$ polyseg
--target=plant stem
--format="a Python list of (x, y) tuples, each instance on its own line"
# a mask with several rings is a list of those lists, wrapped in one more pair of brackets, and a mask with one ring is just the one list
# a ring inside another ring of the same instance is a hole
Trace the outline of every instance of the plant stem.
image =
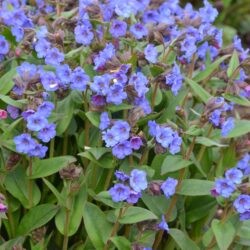
[(67, 190), (66, 208), (65, 222), (64, 227), (64, 233), (63, 244), (63, 248), (61, 249), (66, 250), (68, 249), (68, 239), (69, 239), (68, 235), (70, 220), (70, 214), (72, 202), (71, 201), (71, 197), (70, 190), (71, 182), (67, 183)]
[(54, 154), (55, 139), (53, 137), (50, 142), (49, 153), (49, 158), (53, 158)]
[[(177, 198), (178, 198), (177, 194), (175, 194), (172, 199), (168, 209), (165, 215), (166, 222), (167, 221), (169, 220), (175, 206), (177, 202)], [(194, 147), (196, 139), (194, 136), (192, 142), (187, 150), (187, 153), (182, 157), (186, 160), (189, 160), (190, 157)], [(162, 239), (164, 232), (162, 229), (158, 234), (155, 241), (153, 245), (153, 249), (157, 250), (162, 240)], [(179, 173), (178, 184), (176, 188), (176, 192), (180, 189), (182, 181), (184, 178), (186, 172), (186, 168), (182, 168)]]
[(154, 109), (155, 103), (157, 92), (159, 86), (159, 82), (157, 82), (154, 87), (154, 89), (151, 102), (152, 102), (151, 107), (152, 105), (152, 111)]
[[(29, 178), (28, 185), (28, 192), (29, 204), (29, 208), (31, 208), (33, 204), (33, 182), (31, 178)], [(33, 176), (32, 175), (32, 158), (29, 158), (29, 165), (28, 167), (29, 177)]]

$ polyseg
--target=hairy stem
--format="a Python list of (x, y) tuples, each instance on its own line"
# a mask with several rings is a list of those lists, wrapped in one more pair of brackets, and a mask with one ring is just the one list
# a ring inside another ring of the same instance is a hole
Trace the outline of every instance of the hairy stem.
[[(28, 183), (28, 194), (29, 204), (29, 208), (31, 208), (33, 204), (33, 182), (31, 178), (29, 178)], [(33, 176), (32, 175), (32, 158), (29, 158), (29, 165), (28, 167), (29, 177)]]

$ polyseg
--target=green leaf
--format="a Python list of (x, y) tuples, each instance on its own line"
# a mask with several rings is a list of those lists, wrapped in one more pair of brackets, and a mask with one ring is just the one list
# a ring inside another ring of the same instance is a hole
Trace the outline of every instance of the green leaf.
[[(82, 220), (82, 211), (84, 207), (87, 200), (87, 192), (86, 187), (84, 184), (80, 189), (77, 194), (73, 199), (72, 204), (72, 206), (70, 210), (70, 220), (69, 227), (68, 236), (71, 236), (75, 234), (79, 227)], [(64, 229), (66, 214), (66, 208), (62, 207), (57, 215), (56, 215), (55, 219), (55, 223), (57, 228), (60, 233), (64, 235)]]
[(76, 158), (72, 156), (58, 156), (60, 157), (56, 157), (43, 160), (36, 159), (33, 163), (32, 169), (32, 173), (31, 177), (32, 179), (44, 177), (51, 175), (57, 172), (63, 168), (68, 166), (71, 162), (72, 163), (76, 161)]
[(194, 81), (190, 79), (186, 78), (186, 80), (189, 85), (197, 97), (198, 96), (204, 103), (208, 103), (206, 102), (211, 98), (213, 97), (202, 87), (202, 86), (198, 84)]
[(208, 138), (204, 137), (197, 137), (196, 139), (196, 143), (201, 144), (207, 147), (213, 147), (211, 146), (222, 147), (226, 147), (229, 145), (221, 144)]
[(111, 105), (107, 106), (107, 109), (112, 112), (117, 112), (119, 111), (132, 109), (134, 106), (132, 105), (127, 104), (123, 103), (124, 104), (116, 105)]
[(115, 236), (117, 237), (112, 237), (111, 240), (118, 250), (130, 250), (131, 248), (131, 244), (129, 240), (122, 236)]
[(23, 105), (28, 102), (25, 100), (14, 100), (12, 99), (8, 96), (7, 96), (0, 94), (0, 99), (7, 104), (11, 105), (20, 109), (22, 109)]
[(174, 172), (180, 169), (185, 168), (191, 165), (192, 163), (191, 161), (185, 160), (179, 155), (167, 155), (167, 156), (163, 162), (161, 166), (161, 175), (163, 175), (170, 172)]
[(227, 71), (227, 75), (230, 79), (232, 77), (235, 71), (238, 67), (239, 65), (239, 61), (238, 54), (236, 50), (234, 50), (232, 57), (231, 57)]
[(99, 128), (100, 118), (100, 113), (98, 112), (88, 111), (86, 114), (86, 116), (91, 123), (93, 125), (98, 128)]
[(164, 68), (161, 67), (157, 65), (154, 65), (150, 67), (150, 71), (153, 77), (157, 77), (159, 75), (164, 72)]
[(203, 80), (212, 75), (214, 71), (216, 71), (221, 63), (226, 59), (230, 57), (230, 55), (226, 55), (221, 57), (211, 64), (207, 66), (205, 70), (198, 73), (193, 79), (195, 82), (199, 82)]
[(113, 202), (113, 201), (108, 191), (103, 191), (97, 194), (98, 195), (93, 195), (93, 197), (94, 199), (103, 203), (113, 208), (121, 208), (123, 203), (121, 203)]
[(96, 250), (102, 249), (106, 243), (111, 233), (112, 228), (112, 224), (107, 221), (106, 216), (100, 209), (100, 208), (95, 205), (91, 203), (87, 202), (83, 210), (83, 216), (85, 227), (85, 228), (90, 239), (94, 246)]
[(148, 210), (140, 207), (129, 207), (124, 214), (119, 220), (120, 223), (123, 224), (131, 224), (147, 220), (150, 220), (157, 219), (157, 217), (155, 214)]
[(175, 241), (179, 247), (183, 250), (199, 250), (199, 247), (187, 236), (189, 235), (184, 234), (181, 230), (177, 229), (170, 228), (169, 233), (171, 236)]
[(190, 179), (184, 179), (181, 184), (181, 188), (180, 189), (177, 193), (182, 195), (191, 196), (197, 196), (210, 195), (210, 191), (213, 187), (215, 182), (206, 180)]
[(223, 94), (223, 97), (227, 100), (229, 101), (243, 106), (250, 107), (250, 102), (247, 98), (240, 96), (235, 96), (231, 94), (226, 93), (228, 94)]
[[(146, 194), (148, 193), (143, 193), (142, 198), (142, 199), (144, 203), (150, 211), (151, 211), (159, 218), (164, 214), (165, 214), (170, 204), (171, 200), (166, 198), (164, 195), (157, 196)], [(169, 222), (174, 220), (176, 218), (177, 212), (176, 208), (174, 208), (172, 213), (170, 216)]]
[(224, 222), (220, 222), (219, 220), (215, 219), (212, 222), (212, 229), (214, 233), (216, 240), (220, 249), (221, 250), (227, 250), (233, 241), (236, 233), (236, 231), (234, 227), (230, 221)]
[(58, 207), (52, 204), (43, 204), (32, 208), (25, 214), (20, 223), (17, 230), (18, 235), (26, 235), (35, 229), (40, 227), (44, 225), (54, 217), (58, 210)]
[(233, 129), (231, 131), (226, 137), (227, 138), (232, 138), (244, 135), (250, 132), (250, 121), (248, 120), (235, 120), (235, 125)]
[[(26, 208), (30, 208), (30, 206), (28, 196), (28, 183), (29, 181), (27, 176), (26, 176), (24, 168), (20, 166), (17, 166), (14, 170), (8, 173), (5, 179), (4, 184), (6, 188), (6, 190), (22, 203), (22, 205)], [(35, 182), (32, 183), (33, 186), (32, 188), (33, 198), (33, 205), (35, 205), (39, 203), (41, 197), (41, 193)]]
[(185, 131), (185, 134), (194, 136), (198, 136), (202, 134), (203, 133), (203, 129), (196, 126), (197, 125), (193, 125), (189, 127), (187, 131)]
[(5, 95), (13, 88), (14, 84), (14, 83), (13, 79), (16, 74), (16, 68), (13, 68), (11, 69), (4, 74), (0, 79), (0, 93), (1, 95)]
[(15, 249), (12, 247), (19, 245), (23, 245), (24, 241), (25, 241), (25, 237), (19, 237), (12, 239), (3, 243), (2, 245), (1, 243), (0, 250), (2, 250)]

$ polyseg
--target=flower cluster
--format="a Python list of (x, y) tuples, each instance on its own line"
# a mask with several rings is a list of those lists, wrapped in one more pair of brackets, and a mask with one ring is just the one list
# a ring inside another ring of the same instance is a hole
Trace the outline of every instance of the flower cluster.
[(111, 196), (113, 201), (116, 202), (125, 201), (132, 204), (137, 203), (138, 200), (141, 196), (141, 192), (147, 188), (148, 184), (146, 176), (146, 172), (142, 170), (135, 169), (131, 171), (130, 175), (128, 175), (121, 171), (116, 171), (115, 173), (116, 179), (121, 182), (115, 184), (112, 188), (109, 189), (109, 193)]
[(141, 138), (139, 136), (135, 135), (131, 135), (131, 128), (129, 124), (125, 121), (118, 120), (113, 122), (109, 119), (108, 114), (107, 112), (103, 112), (101, 115), (101, 121), (99, 126), (102, 131), (102, 139), (105, 141), (106, 147), (111, 147), (112, 149), (112, 154), (118, 158), (118, 159), (122, 159), (129, 155), (133, 154), (133, 150), (139, 150), (143, 143)]
[(170, 127), (166, 125), (160, 125), (158, 124), (154, 121), (149, 121), (148, 124), (149, 130), (149, 134), (153, 137), (154, 137), (156, 143), (156, 147), (161, 147), (160, 152), (164, 152), (168, 149), (171, 154), (175, 154), (179, 152), (181, 146), (182, 140), (181, 138), (176, 131), (175, 131)]
[(234, 128), (234, 119), (233, 117), (228, 115), (232, 111), (234, 106), (233, 103), (227, 103), (223, 97), (218, 97), (214, 98), (211, 98), (207, 104), (206, 106), (206, 110), (209, 122), (213, 125), (213, 127), (221, 129), (221, 134), (223, 137), (227, 136), (230, 131)]
[[(225, 176), (224, 178), (220, 178), (215, 181), (215, 185), (211, 192), (213, 196), (221, 196), (225, 198), (227, 198), (232, 197), (234, 193), (240, 194), (239, 193), (246, 183), (242, 182), (249, 176), (250, 172), (250, 154), (245, 154), (242, 158), (237, 164), (234, 168), (229, 169), (225, 172)], [(250, 195), (246, 194), (241, 194), (234, 200), (233, 205), (236, 210), (240, 215), (240, 219), (243, 220), (249, 220), (250, 218)]]

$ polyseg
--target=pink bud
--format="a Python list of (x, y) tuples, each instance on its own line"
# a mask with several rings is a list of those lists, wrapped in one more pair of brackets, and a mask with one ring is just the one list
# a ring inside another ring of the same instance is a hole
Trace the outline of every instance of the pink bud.
[(0, 203), (0, 212), (5, 213), (7, 210), (7, 206), (2, 203)]
[(6, 119), (7, 117), (8, 116), (6, 111), (1, 109), (0, 110), (0, 121), (2, 119)]

